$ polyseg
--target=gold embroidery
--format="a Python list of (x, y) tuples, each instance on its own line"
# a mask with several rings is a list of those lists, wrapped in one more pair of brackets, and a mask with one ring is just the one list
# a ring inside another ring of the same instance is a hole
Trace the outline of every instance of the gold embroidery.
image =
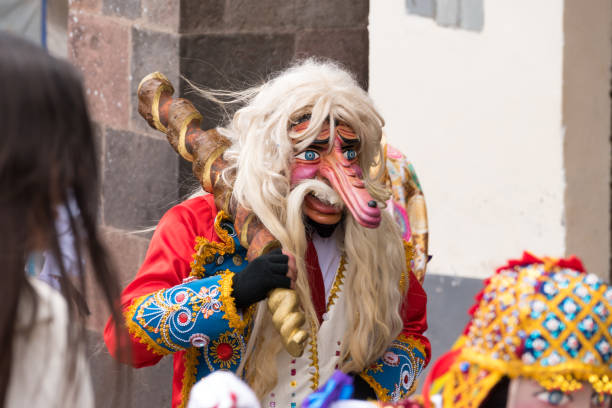
[(163, 356), (171, 353), (172, 352), (162, 347), (151, 338), (142, 327), (132, 320), (135, 315), (138, 308), (149, 295), (145, 295), (136, 299), (128, 309), (124, 313), (124, 317), (129, 333), (135, 338), (147, 346), (147, 349), (159, 355)]
[[(596, 393), (612, 393), (612, 371), (597, 347), (609, 348), (612, 343), (612, 335), (608, 332), (609, 304), (606, 296), (607, 286), (597, 281), (588, 284), (589, 276), (578, 272), (568, 273), (553, 259), (544, 259), (540, 263), (503, 267), (490, 279), (479, 300), (459, 356), (449, 370), (449, 377), (444, 385), (443, 396), (444, 401), (451, 401), (454, 407), (466, 407), (475, 406), (487, 396), (491, 388), (505, 375), (511, 378), (524, 377), (537, 381), (544, 388), (570, 392), (582, 387), (582, 382), (589, 382)], [(536, 333), (546, 347), (539, 358), (530, 352), (524, 354), (518, 348), (521, 342), (521, 333)], [(589, 318), (599, 330), (597, 335), (587, 336), (579, 325)], [(574, 354), (567, 349), (566, 342), (572, 336), (580, 347), (574, 347)], [(546, 324), (550, 321), (556, 323), (562, 333), (557, 334)], [(498, 331), (504, 333), (504, 341), (491, 341)], [(574, 308), (574, 312), (566, 312), (564, 304)], [(593, 309), (598, 305), (606, 310), (599, 313)], [(544, 359), (553, 359), (554, 363), (543, 364)]]
[[(391, 347), (399, 349), (407, 353), (414, 371), (416, 371), (419, 366), (419, 360), (422, 360), (413, 354), (415, 349), (421, 352), (423, 356), (426, 356), (425, 346), (419, 339), (407, 336), (405, 334), (401, 333), (396, 340), (392, 343)], [(374, 390), (379, 400), (386, 401), (391, 401), (391, 397), (388, 390), (378, 383), (371, 375), (367, 373), (369, 371), (373, 373), (382, 372), (382, 363), (376, 363), (364, 370), (360, 375)], [(401, 392), (400, 398), (404, 398), (412, 394), (416, 389), (417, 382), (415, 377), (411, 386), (407, 392)], [(420, 365), (423, 366), (425, 362), (423, 359)]]
[[(212, 340), (212, 344), (210, 350), (213, 355), (213, 362), (219, 365), (220, 369), (229, 369), (232, 365), (236, 365), (240, 356), (240, 342), (236, 336), (229, 331), (220, 335), (218, 339)], [(226, 359), (222, 359), (219, 355), (218, 347), (222, 345), (229, 346), (232, 354)]]
[[(164, 296), (165, 290), (162, 289), (150, 295), (146, 295), (139, 299), (140, 300), (139, 309), (135, 317), (143, 328), (155, 333), (159, 333), (160, 337), (155, 341), (160, 344), (164, 342), (166, 347), (170, 348), (173, 351), (178, 351), (183, 348), (173, 342), (170, 336), (170, 327), (168, 320), (171, 315), (170, 313), (179, 309), (181, 307), (177, 305), (168, 306), (165, 311), (157, 327), (149, 326), (141, 313), (149, 306), (154, 303), (161, 306), (166, 303)], [(199, 310), (196, 304), (193, 308), (195, 311)]]
[[(220, 211), (215, 218), (214, 227), (216, 233), (222, 242), (214, 242), (202, 237), (196, 237), (195, 253), (193, 257), (190, 276), (201, 278), (205, 277), (205, 269), (204, 265), (213, 261), (215, 256), (235, 253), (235, 244), (233, 239), (226, 230), (221, 227), (221, 222), (231, 219), (224, 211)], [(237, 312), (231, 292), (232, 288), (231, 283), (232, 272), (228, 270), (222, 272), (223, 276), (220, 282), (220, 293), (221, 307), (224, 312), (223, 318), (228, 319), (230, 328), (241, 330), (251, 321), (255, 308), (251, 305), (243, 322)], [(135, 301), (125, 313), (126, 320), (130, 334), (139, 339), (142, 343), (146, 344), (148, 349), (160, 355), (166, 355), (171, 353), (152, 340), (140, 326), (131, 320), (138, 307), (149, 295), (145, 295)], [(184, 408), (188, 400), (189, 393), (196, 381), (196, 369), (200, 349), (192, 347), (186, 350), (184, 356), (185, 371), (183, 377), (181, 392), (181, 402), (178, 408)], [(138, 321), (145, 325), (144, 321)]]
[(583, 382), (589, 382), (596, 393), (612, 393), (612, 379), (609, 368), (605, 366), (596, 366), (574, 361), (570, 361), (549, 367), (544, 371), (540, 365), (527, 365), (519, 361), (506, 362), (494, 359), (467, 349), (460, 354), (460, 361), (471, 361), (470, 368), (474, 367), (478, 373), (482, 370), (493, 372), (505, 372), (510, 378), (525, 377), (535, 380), (546, 389), (558, 389), (564, 392), (571, 392), (581, 388)]
[[(311, 389), (316, 390), (319, 385), (319, 369), (317, 337), (316, 325), (311, 322), (311, 333), (309, 343), (311, 347), (310, 363), (311, 379)], [(343, 282), (346, 263), (344, 254), (342, 255), (333, 285), (331, 289), (327, 304), (327, 313), (330, 309), (333, 306), (339, 295)]]
[(387, 389), (383, 387), (371, 376), (364, 371), (360, 375), (370, 386), (374, 391), (376, 395), (378, 400), (386, 402), (391, 401), (390, 393)]
[[(401, 332), (397, 339), (397, 341), (408, 344), (411, 350), (417, 349), (423, 356), (427, 356), (425, 345), (418, 339), (413, 337), (409, 337), (402, 333)], [(394, 343), (393, 347), (397, 347), (402, 349), (407, 349), (404, 344), (398, 347), (398, 343)]]

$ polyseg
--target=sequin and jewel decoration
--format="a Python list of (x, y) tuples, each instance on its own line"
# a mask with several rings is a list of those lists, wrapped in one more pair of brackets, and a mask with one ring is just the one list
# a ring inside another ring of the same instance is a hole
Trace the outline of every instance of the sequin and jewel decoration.
[(522, 259), (510, 261), (485, 282), (485, 288), (476, 297), (476, 303), (471, 310), (471, 321), (453, 351), (454, 362), (449, 365), (442, 392), (444, 402), (452, 402), (451, 407), (477, 407), (502, 376), (531, 378), (547, 389), (566, 391), (578, 389), (584, 381), (589, 383), (597, 393), (612, 394), (612, 367), (609, 362), (612, 357), (612, 290), (593, 274), (586, 274), (580, 261), (576, 257), (565, 259), (538, 258), (526, 252)]

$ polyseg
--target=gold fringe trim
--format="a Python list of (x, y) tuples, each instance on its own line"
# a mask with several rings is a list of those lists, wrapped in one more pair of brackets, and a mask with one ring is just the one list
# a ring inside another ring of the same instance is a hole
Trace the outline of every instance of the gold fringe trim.
[(401, 332), (397, 339), (397, 341), (401, 342), (406, 343), (414, 349), (416, 349), (420, 351), (424, 356), (427, 356), (426, 350), (426, 346), (418, 339), (413, 337), (410, 337), (402, 333)]
[(177, 408), (184, 408), (189, 400), (189, 396), (190, 392), (196, 381), (197, 366), (199, 350), (198, 348), (190, 348), (185, 351), (184, 357), (184, 367), (185, 369), (182, 381), (181, 396), (181, 401)]
[(318, 352), (317, 337), (316, 328), (315, 324), (311, 322), (311, 334), (309, 343), (311, 347), (311, 359), (310, 366), (314, 367), (314, 371), (311, 375), (311, 388), (314, 392), (319, 386), (319, 375)]
[(387, 402), (391, 401), (390, 395), (390, 391), (383, 387), (371, 376), (364, 371), (360, 375), (370, 386), (374, 391), (376, 395), (378, 400), (381, 401)]
[(543, 367), (537, 364), (531, 365), (527, 365), (519, 361), (515, 361), (507, 362), (493, 359), (488, 356), (467, 349), (462, 352), (458, 361), (467, 361), (473, 364), (477, 364), (481, 368), (493, 372), (502, 373), (512, 378), (523, 377), (531, 378), (541, 384), (544, 388), (551, 389), (559, 389), (562, 391), (571, 391), (581, 388), (580, 382), (588, 382), (593, 386), (595, 392), (612, 394), (612, 370), (605, 366), (596, 366), (574, 361), (570, 361), (553, 366)]
[(150, 295), (151, 294), (144, 295), (136, 299), (123, 313), (126, 325), (130, 334), (141, 343), (146, 345), (147, 349), (160, 356), (164, 356), (172, 353), (172, 352), (162, 347), (152, 339), (142, 327), (132, 320), (135, 315), (138, 308)]
[(190, 263), (191, 269), (190, 276), (195, 276), (201, 278), (205, 276), (206, 269), (204, 265), (214, 262), (214, 255), (218, 254), (222, 255), (235, 253), (235, 244), (233, 239), (226, 230), (221, 227), (221, 222), (232, 219), (223, 211), (219, 211), (215, 219), (214, 228), (216, 233), (222, 242), (214, 242), (200, 236), (196, 237), (196, 243), (194, 249), (195, 252), (192, 256), (194, 260)]
[(341, 258), (337, 273), (333, 284), (330, 292), (327, 304), (327, 312), (329, 312), (330, 308), (334, 305), (337, 298), (338, 298), (339, 292), (343, 283), (344, 279), (345, 268), (346, 262), (344, 254), (341, 257)]
[(235, 274), (228, 269), (223, 272), (220, 281), (220, 295), (219, 299), (221, 302), (221, 309), (224, 313), (222, 318), (228, 320), (229, 327), (235, 330), (241, 331), (245, 328), (246, 324), (242, 319), (238, 313), (235, 304), (235, 300), (232, 295), (233, 288), (232, 283), (232, 279)]
[(450, 398), (451, 402), (472, 385), (469, 377), (460, 372), (459, 364), (467, 361), (470, 365), (469, 371), (478, 373), (482, 371), (489, 372), (484, 378), (478, 378), (478, 385), (476, 393), (471, 399), (482, 401), (491, 389), (502, 376), (506, 375), (511, 378), (524, 377), (534, 380), (547, 389), (556, 389), (566, 392), (571, 392), (582, 388), (582, 382), (589, 382), (596, 393), (612, 394), (612, 370), (605, 366), (595, 366), (580, 362), (570, 361), (553, 366), (543, 367), (538, 364), (527, 365), (520, 361), (513, 361), (509, 362), (497, 360), (469, 349), (464, 349), (452, 368), (452, 384), (445, 384), (444, 399)]

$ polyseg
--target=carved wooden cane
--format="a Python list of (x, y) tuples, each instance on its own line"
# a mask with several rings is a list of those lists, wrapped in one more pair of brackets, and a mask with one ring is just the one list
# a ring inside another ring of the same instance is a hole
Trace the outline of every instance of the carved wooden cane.
[[(161, 73), (155, 72), (144, 77), (138, 86), (139, 114), (154, 128), (166, 134), (169, 143), (184, 159), (193, 163), (193, 173), (200, 182), (205, 191), (213, 194), (217, 208), (224, 211), (232, 217), (238, 238), (247, 251), (248, 262), (272, 249), (280, 247), (280, 244), (253, 213), (231, 200), (234, 176), (225, 183), (221, 176), (222, 171), (228, 167), (229, 163), (223, 159), (223, 153), (232, 143), (214, 129), (204, 131), (200, 128), (202, 116), (189, 100), (181, 98), (173, 98), (174, 89), (168, 79)], [(299, 306), (299, 301), (295, 291), (288, 289), (275, 289), (269, 293), (267, 304), (272, 314), (273, 324), (280, 333), (285, 347), (292, 356), (297, 357), (302, 355), (308, 335), (302, 327), (306, 319)]]

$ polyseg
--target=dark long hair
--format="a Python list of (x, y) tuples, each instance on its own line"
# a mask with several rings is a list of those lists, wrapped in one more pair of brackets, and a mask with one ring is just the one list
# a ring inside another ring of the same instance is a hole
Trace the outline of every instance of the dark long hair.
[[(53, 253), (60, 269), (61, 290), (68, 304), (69, 321), (84, 321), (85, 316), (82, 298), (85, 293), (85, 277), (82, 269), (76, 279), (68, 277), (63, 264), (55, 226), (56, 211), (59, 205), (66, 209), (75, 239), (78, 260), (77, 265), (83, 269), (81, 260), (87, 255), (90, 272), (116, 322), (122, 321), (116, 305), (120, 291), (118, 279), (99, 236), (96, 224), (99, 196), (99, 173), (94, 136), (79, 75), (69, 63), (52, 57), (39, 47), (15, 36), (0, 32), (0, 175), (0, 263), (2, 270), (0, 293), (2, 304), (0, 311), (0, 403), (6, 400), (12, 362), (13, 340), (20, 298), (29, 297), (34, 307), (29, 331), (33, 330), (33, 321), (38, 304), (36, 295), (24, 272), (27, 255), (33, 251), (44, 249)], [(77, 345), (83, 338), (84, 324), (80, 330), (69, 330), (69, 345)], [(72, 196), (80, 211), (80, 220), (76, 220), (68, 205)]]

